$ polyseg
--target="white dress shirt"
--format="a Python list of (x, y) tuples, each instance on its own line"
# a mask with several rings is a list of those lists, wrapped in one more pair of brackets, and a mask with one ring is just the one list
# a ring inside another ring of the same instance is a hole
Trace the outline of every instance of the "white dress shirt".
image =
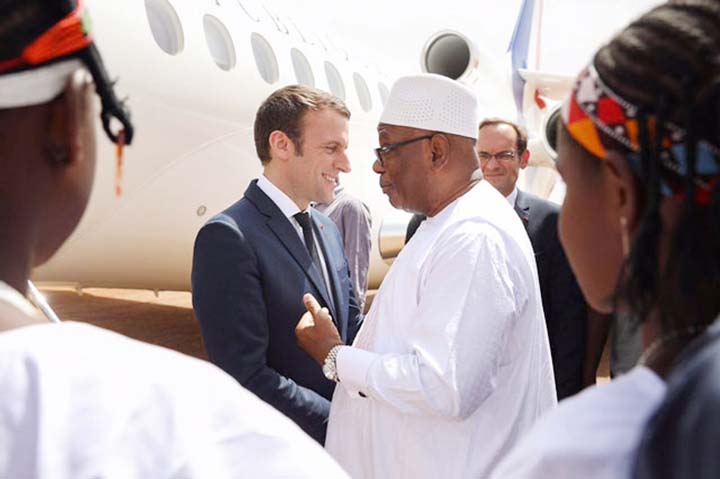
[(337, 364), (340, 381), (333, 396), (326, 443), (327, 449), (354, 478), (486, 478), (492, 468), (542, 413), (556, 404), (553, 373), (533, 251), (523, 225), (503, 196), (484, 180), (433, 217), (423, 222), (410, 243), (401, 251), (384, 280), (353, 346), (340, 348)]
[(518, 195), (518, 191), (517, 187), (514, 187), (512, 191), (506, 198), (506, 199), (510, 205), (514, 208), (516, 200)]
[[(296, 203), (285, 193), (271, 182), (265, 175), (261, 175), (258, 179), (257, 185), (275, 204), (287, 218), (298, 234), (303, 244), (305, 243), (302, 227), (295, 218), (294, 215), (301, 212)], [(323, 277), (330, 301), (334, 302), (333, 291), (330, 285), (326, 262), (323, 250), (314, 231), (313, 236), (321, 263)], [(314, 209), (309, 206), (305, 211), (312, 217)]]
[[(0, 478), (103, 478), (107, 479), (160, 478), (343, 478), (347, 476), (322, 449), (287, 418), (239, 386), (233, 378), (209, 363), (86, 324), (66, 322), (18, 327), (0, 334)], [(32, 307), (18, 292), (0, 282), (0, 320), (12, 315), (14, 323), (34, 322)]]
[(629, 479), (635, 451), (647, 420), (665, 395), (665, 383), (650, 369), (639, 366), (608, 384), (597, 385), (563, 401), (553, 410), (539, 420), (533, 428), (504, 460), (492, 474), (493, 479), (579, 479)]

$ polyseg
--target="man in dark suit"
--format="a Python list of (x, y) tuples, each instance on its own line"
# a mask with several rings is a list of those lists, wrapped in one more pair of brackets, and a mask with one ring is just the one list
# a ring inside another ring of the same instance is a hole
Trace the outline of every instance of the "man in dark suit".
[(332, 202), (339, 173), (351, 171), (347, 156), (349, 112), (342, 101), (324, 92), (301, 86), (291, 86), (275, 91), (259, 108), (254, 124), (256, 149), (263, 167), (263, 175), (249, 185), (242, 199), (209, 221), (199, 232), (195, 244), (192, 276), (193, 304), (210, 360), (232, 375), (244, 386), (288, 416), (320, 443), (324, 442), (326, 423), (335, 383), (327, 379), (311, 358), (298, 347), (294, 335), (295, 325), (304, 312), (303, 294), (312, 293), (335, 319), (342, 340), (351, 343), (362, 319), (352, 286), (339, 232), (331, 220), (310, 207), (310, 202)]
[(557, 227), (559, 208), (556, 204), (520, 190), (516, 187), (520, 169), (527, 167), (530, 153), (527, 149), (527, 134), (523, 128), (511, 122), (499, 119), (486, 119), (480, 126), (477, 149), (484, 178), (510, 201), (526, 227), (535, 253), (543, 305), (551, 348), (558, 400), (575, 394), (588, 384), (593, 382), (605, 339), (587, 333), (596, 331), (588, 321), (590, 312), (572, 272), (558, 237)]

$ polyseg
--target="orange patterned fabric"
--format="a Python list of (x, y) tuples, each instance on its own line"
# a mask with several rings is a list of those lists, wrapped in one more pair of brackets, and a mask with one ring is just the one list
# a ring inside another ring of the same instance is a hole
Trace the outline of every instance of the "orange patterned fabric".
[(78, 0), (75, 10), (62, 19), (52, 27), (37, 38), (23, 50), (20, 57), (0, 62), (0, 73), (6, 73), (25, 66), (38, 65), (76, 52), (86, 48), (92, 43), (92, 36), (90, 32), (90, 20), (82, 0)]
[[(591, 64), (579, 74), (571, 94), (562, 106), (562, 120), (569, 134), (586, 150), (599, 159), (604, 159), (611, 148), (625, 154), (636, 174), (642, 175), (640, 151), (638, 108), (611, 90), (602, 80)], [(684, 196), (689, 172), (687, 157), (686, 130), (666, 121), (659, 128), (655, 117), (646, 114), (645, 118), (650, 144), (655, 144), (658, 132), (662, 135), (658, 155), (661, 166), (660, 185), (662, 194), (666, 196)], [(714, 189), (720, 179), (720, 148), (706, 140), (702, 139), (696, 144), (694, 163), (695, 172), (692, 178), (695, 188), (695, 201), (699, 204), (709, 204)]]

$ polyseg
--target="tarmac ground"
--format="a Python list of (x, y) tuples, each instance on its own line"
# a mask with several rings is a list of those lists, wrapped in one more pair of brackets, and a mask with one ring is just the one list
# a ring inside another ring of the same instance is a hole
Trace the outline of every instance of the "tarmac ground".
[[(151, 291), (96, 288), (83, 289), (81, 294), (69, 287), (41, 287), (40, 289), (61, 320), (85, 322), (117, 332), (139, 340), (173, 349), (203, 359), (207, 359), (198, 324), (193, 314), (190, 292), (160, 291), (157, 296)], [(598, 382), (605, 382), (609, 381), (608, 352), (606, 348), (598, 370)], [(368, 307), (372, 300), (371, 296), (368, 301)]]

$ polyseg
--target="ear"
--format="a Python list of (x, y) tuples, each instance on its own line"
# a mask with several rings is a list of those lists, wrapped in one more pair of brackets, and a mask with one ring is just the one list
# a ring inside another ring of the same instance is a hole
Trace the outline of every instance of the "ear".
[(639, 218), (638, 203), (639, 205), (638, 196), (639, 192), (636, 184), (636, 180), (627, 160), (621, 153), (610, 150), (602, 163), (605, 173), (607, 191), (609, 195), (610, 206), (617, 217), (625, 217), (628, 222), (628, 226), (631, 232), (636, 228)]
[(519, 165), (521, 169), (525, 169), (528, 165), (529, 160), (530, 156), (530, 152), (527, 148), (524, 153), (521, 155), (520, 160), (520, 165)]
[(440, 134), (436, 134), (431, 139), (430, 145), (432, 156), (431, 165), (431, 169), (435, 171), (442, 169), (448, 162), (449, 158), (450, 144), (449, 139), (446, 135)]
[(46, 140), (45, 146), (51, 146), (62, 155), (62, 161), (53, 160), (52, 155), (44, 157), (47, 167), (38, 172), (38, 182), (45, 182), (38, 194), (42, 194), (43, 207), (40, 214), (36, 217), (38, 239), (33, 245), (35, 265), (41, 264), (49, 259), (72, 232), (85, 211), (93, 183), (95, 163), (95, 128), (94, 99), (89, 75), (82, 69), (75, 72), (69, 79), (63, 93), (54, 100), (47, 104), (44, 129), (41, 134)]
[(271, 158), (276, 158), (282, 161), (286, 161), (297, 154), (296, 153), (294, 142), (287, 136), (287, 134), (279, 130), (274, 130), (269, 137), (270, 154)]
[(88, 73), (80, 69), (71, 75), (63, 94), (53, 100), (49, 106), (47, 137), (45, 148), (46, 159), (54, 168), (61, 165), (68, 166), (74, 166), (82, 162), (93, 160), (95, 146), (92, 95), (92, 82)]

